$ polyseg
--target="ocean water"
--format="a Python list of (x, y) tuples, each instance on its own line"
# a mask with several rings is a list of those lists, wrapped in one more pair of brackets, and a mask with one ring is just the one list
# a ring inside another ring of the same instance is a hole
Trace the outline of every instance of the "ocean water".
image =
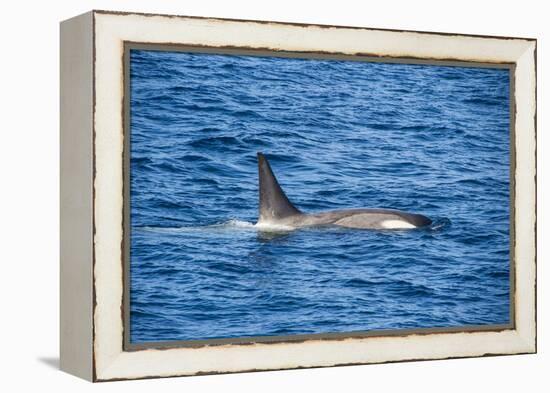
[[(133, 343), (182, 340), (502, 324), (510, 322), (509, 241), (509, 73), (501, 69), (182, 53), (162, 51), (131, 50), (131, 158), (130, 339)], [(262, 232), (255, 227), (258, 205), (258, 181), (256, 155), (259, 150), (265, 154), (289, 199), (305, 212), (344, 208), (373, 207), (393, 208), (424, 214), (435, 220), (430, 228), (392, 231), (316, 228), (283, 233)]]

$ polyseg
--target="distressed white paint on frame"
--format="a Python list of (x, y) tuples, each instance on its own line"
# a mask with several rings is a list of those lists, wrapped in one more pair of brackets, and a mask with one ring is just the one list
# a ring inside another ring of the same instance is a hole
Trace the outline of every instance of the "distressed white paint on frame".
[[(94, 318), (94, 359), (97, 380), (185, 375), (202, 373), (326, 366), (357, 363), (370, 363), (416, 359), (427, 359), (535, 352), (536, 348), (535, 303), (535, 122), (535, 42), (531, 40), (488, 38), (374, 30), (235, 21), (95, 12), (95, 160), (96, 164), (95, 191), (95, 266), (94, 270), (96, 303)], [(198, 348), (152, 349), (123, 352), (123, 323), (121, 309), (123, 290), (122, 267), (123, 169), (123, 107), (123, 41), (150, 43), (168, 43), (189, 45), (228, 46), (307, 52), (324, 52), (487, 62), (508, 62), (517, 64), (515, 75), (516, 103), (515, 145), (516, 153), (516, 246), (515, 250), (516, 294), (515, 307), (516, 329), (499, 332), (440, 333), (406, 336), (357, 338), (341, 340), (311, 340), (301, 343), (230, 345)]]

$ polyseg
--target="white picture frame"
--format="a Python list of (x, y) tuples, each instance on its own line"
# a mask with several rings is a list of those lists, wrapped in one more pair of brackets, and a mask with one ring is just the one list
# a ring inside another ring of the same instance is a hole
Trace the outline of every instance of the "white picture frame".
[[(536, 39), (497, 37), (267, 22), (97, 11), (92, 11), (61, 23), (61, 333), (61, 369), (90, 381), (99, 381), (314, 367), (529, 353), (536, 351)], [(323, 337), (275, 342), (231, 342), (212, 345), (130, 348), (125, 344), (124, 329), (125, 320), (124, 299), (126, 289), (124, 265), (125, 141), (124, 135), (125, 47), (126, 43), (208, 48), (213, 51), (232, 50), (295, 53), (302, 55), (355, 56), (420, 63), (443, 62), (468, 62), (509, 65), (513, 71), (514, 110), (511, 119), (512, 180), (511, 223), (513, 302), (512, 325), (496, 329), (469, 329), (461, 331), (430, 330), (393, 334)]]

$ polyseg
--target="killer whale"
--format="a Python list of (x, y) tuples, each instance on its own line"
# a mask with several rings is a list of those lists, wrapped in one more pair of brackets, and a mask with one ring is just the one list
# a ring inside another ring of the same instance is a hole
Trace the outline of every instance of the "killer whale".
[(259, 180), (259, 214), (256, 226), (260, 229), (265, 228), (279, 228), (283, 230), (290, 230), (307, 227), (328, 226), (336, 226), (361, 229), (409, 229), (428, 226), (433, 221), (424, 215), (389, 209), (383, 209), (363, 208), (336, 210), (312, 213), (304, 213), (291, 203), (277, 180), (267, 159), (262, 153), (257, 152)]

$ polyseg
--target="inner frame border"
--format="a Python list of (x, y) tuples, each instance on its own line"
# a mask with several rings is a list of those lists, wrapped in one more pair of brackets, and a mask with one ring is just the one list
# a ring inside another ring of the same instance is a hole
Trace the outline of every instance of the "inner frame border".
[[(122, 75), (123, 83), (123, 167), (123, 227), (122, 256), (123, 292), (121, 309), (123, 325), (123, 351), (134, 351), (150, 349), (196, 348), (231, 344), (240, 345), (290, 343), (298, 343), (310, 340), (340, 340), (352, 338), (381, 337), (393, 337), (439, 333), (478, 332), (500, 332), (506, 330), (514, 330), (516, 326), (516, 308), (515, 245), (516, 240), (515, 223), (515, 174), (516, 170), (515, 131), (516, 98), (515, 89), (515, 74), (516, 64), (507, 62), (483, 62), (416, 58), (366, 55), (358, 54), (354, 55), (328, 52), (305, 52), (230, 46), (219, 47), (215, 46), (191, 45), (172, 43), (155, 43), (123, 41)], [(319, 60), (359, 61), (381, 63), (507, 69), (509, 73), (509, 160), (510, 164), (509, 175), (509, 199), (510, 205), (509, 216), (509, 324), (468, 325), (438, 328), (393, 329), (345, 332), (337, 332), (276, 336), (251, 336), (228, 338), (185, 340), (157, 341), (138, 343), (130, 343), (130, 250), (131, 225), (130, 188), (130, 147), (131, 143), (130, 114), (130, 50), (139, 50), (245, 56), (272, 57)]]

